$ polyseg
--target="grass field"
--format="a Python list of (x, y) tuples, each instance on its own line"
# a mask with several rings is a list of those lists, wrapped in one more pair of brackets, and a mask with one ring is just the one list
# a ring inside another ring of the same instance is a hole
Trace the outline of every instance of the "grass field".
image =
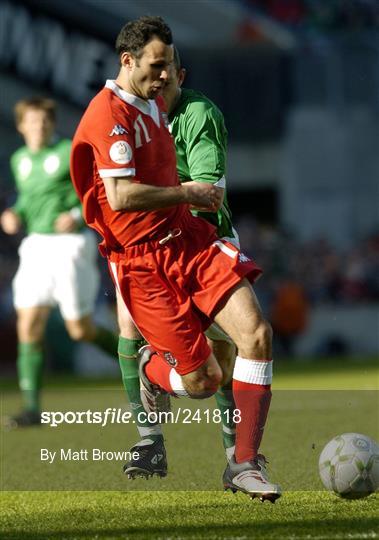
[[(0, 537), (12, 539), (91, 539), (134, 538), (187, 539), (207, 538), (318, 539), (379, 538), (379, 494), (358, 501), (345, 501), (323, 490), (317, 471), (318, 456), (325, 443), (336, 434), (348, 431), (362, 432), (378, 439), (378, 401), (379, 373), (376, 361), (323, 360), (316, 363), (299, 362), (295, 364), (277, 363), (272, 407), (262, 449), (270, 459), (271, 477), (282, 485), (285, 493), (275, 505), (253, 501), (242, 493), (222, 492), (221, 477), (225, 464), (220, 435), (220, 425), (213, 423), (170, 424), (164, 427), (169, 463), (169, 476), (165, 479), (128, 481), (121, 473), (122, 462), (115, 461), (103, 462), (86, 461), (45, 463), (40, 461), (40, 448), (58, 451), (62, 448), (115, 450), (128, 449), (137, 438), (134, 425), (120, 426), (66, 425), (55, 428), (45, 426), (24, 431), (1, 432), (1, 482)], [(66, 411), (101, 410), (124, 406), (124, 397), (119, 383), (114, 381), (99, 382), (62, 379), (47, 382), (43, 410)], [(2, 415), (15, 411), (19, 404), (15, 385), (3, 384)], [(214, 401), (175, 400), (174, 407), (200, 409), (201, 413), (214, 407)]]

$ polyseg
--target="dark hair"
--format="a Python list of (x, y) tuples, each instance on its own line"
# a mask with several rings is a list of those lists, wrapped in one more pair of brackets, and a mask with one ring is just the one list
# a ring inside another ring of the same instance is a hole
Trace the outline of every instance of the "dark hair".
[(51, 121), (55, 122), (56, 112), (56, 104), (52, 99), (40, 97), (32, 97), (34, 98), (29, 98), (18, 101), (15, 105), (14, 110), (16, 126), (20, 124), (26, 111), (30, 109), (39, 110), (46, 112)]
[(173, 63), (175, 68), (177, 72), (179, 72), (182, 66), (181, 65), (181, 61), (180, 57), (179, 52), (176, 46), (174, 46), (174, 54)]
[(172, 34), (170, 28), (160, 16), (145, 16), (133, 21), (128, 22), (121, 30), (116, 40), (116, 44), (115, 45), (118, 56), (125, 52), (129, 52), (138, 59), (141, 55), (141, 52), (145, 45), (155, 36), (167, 45), (172, 45)]

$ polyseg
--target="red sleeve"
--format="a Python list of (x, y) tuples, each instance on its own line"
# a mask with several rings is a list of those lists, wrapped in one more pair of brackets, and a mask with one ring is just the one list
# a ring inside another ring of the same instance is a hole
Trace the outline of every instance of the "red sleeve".
[(135, 140), (132, 113), (128, 110), (126, 106), (121, 108), (118, 104), (113, 104), (112, 101), (105, 103), (106, 107), (102, 107), (102, 111), (93, 119), (91, 133), (89, 138), (93, 149), (95, 161), (100, 177), (116, 177), (125, 176), (134, 177), (136, 173), (135, 168), (134, 156), (135, 152)]

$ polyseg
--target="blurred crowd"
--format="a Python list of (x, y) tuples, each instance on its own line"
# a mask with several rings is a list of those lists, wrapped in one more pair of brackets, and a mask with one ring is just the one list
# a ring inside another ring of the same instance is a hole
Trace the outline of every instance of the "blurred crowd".
[(301, 286), (309, 303), (313, 305), (321, 303), (336, 303), (353, 305), (359, 303), (379, 301), (379, 233), (373, 234), (345, 251), (338, 250), (330, 244), (325, 237), (302, 243), (293, 235), (273, 227), (258, 225), (248, 214), (239, 218), (236, 224), (244, 252), (254, 258), (265, 271), (260, 291), (269, 305), (283, 283), (294, 282)]
[(321, 31), (338, 30), (342, 29), (347, 30), (358, 30), (366, 28), (379, 27), (379, 2), (376, 0), (284, 0), (248, 0), (245, 2), (252, 10), (256, 9), (283, 24), (288, 25), (294, 28), (311, 29), (317, 29)]

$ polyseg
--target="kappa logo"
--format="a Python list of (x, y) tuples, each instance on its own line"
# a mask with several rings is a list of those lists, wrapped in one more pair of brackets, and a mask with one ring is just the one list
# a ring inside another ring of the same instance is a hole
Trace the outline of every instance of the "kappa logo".
[(239, 262), (242, 263), (248, 262), (250, 261), (249, 257), (248, 257), (244, 254), (243, 253), (239, 253)]
[(177, 366), (177, 361), (174, 356), (173, 356), (171, 352), (164, 352), (164, 357), (167, 363), (172, 366), (174, 367)]
[(110, 136), (116, 135), (120, 135), (128, 133), (126, 129), (121, 125), (120, 124), (116, 124), (113, 128), (109, 135)]

